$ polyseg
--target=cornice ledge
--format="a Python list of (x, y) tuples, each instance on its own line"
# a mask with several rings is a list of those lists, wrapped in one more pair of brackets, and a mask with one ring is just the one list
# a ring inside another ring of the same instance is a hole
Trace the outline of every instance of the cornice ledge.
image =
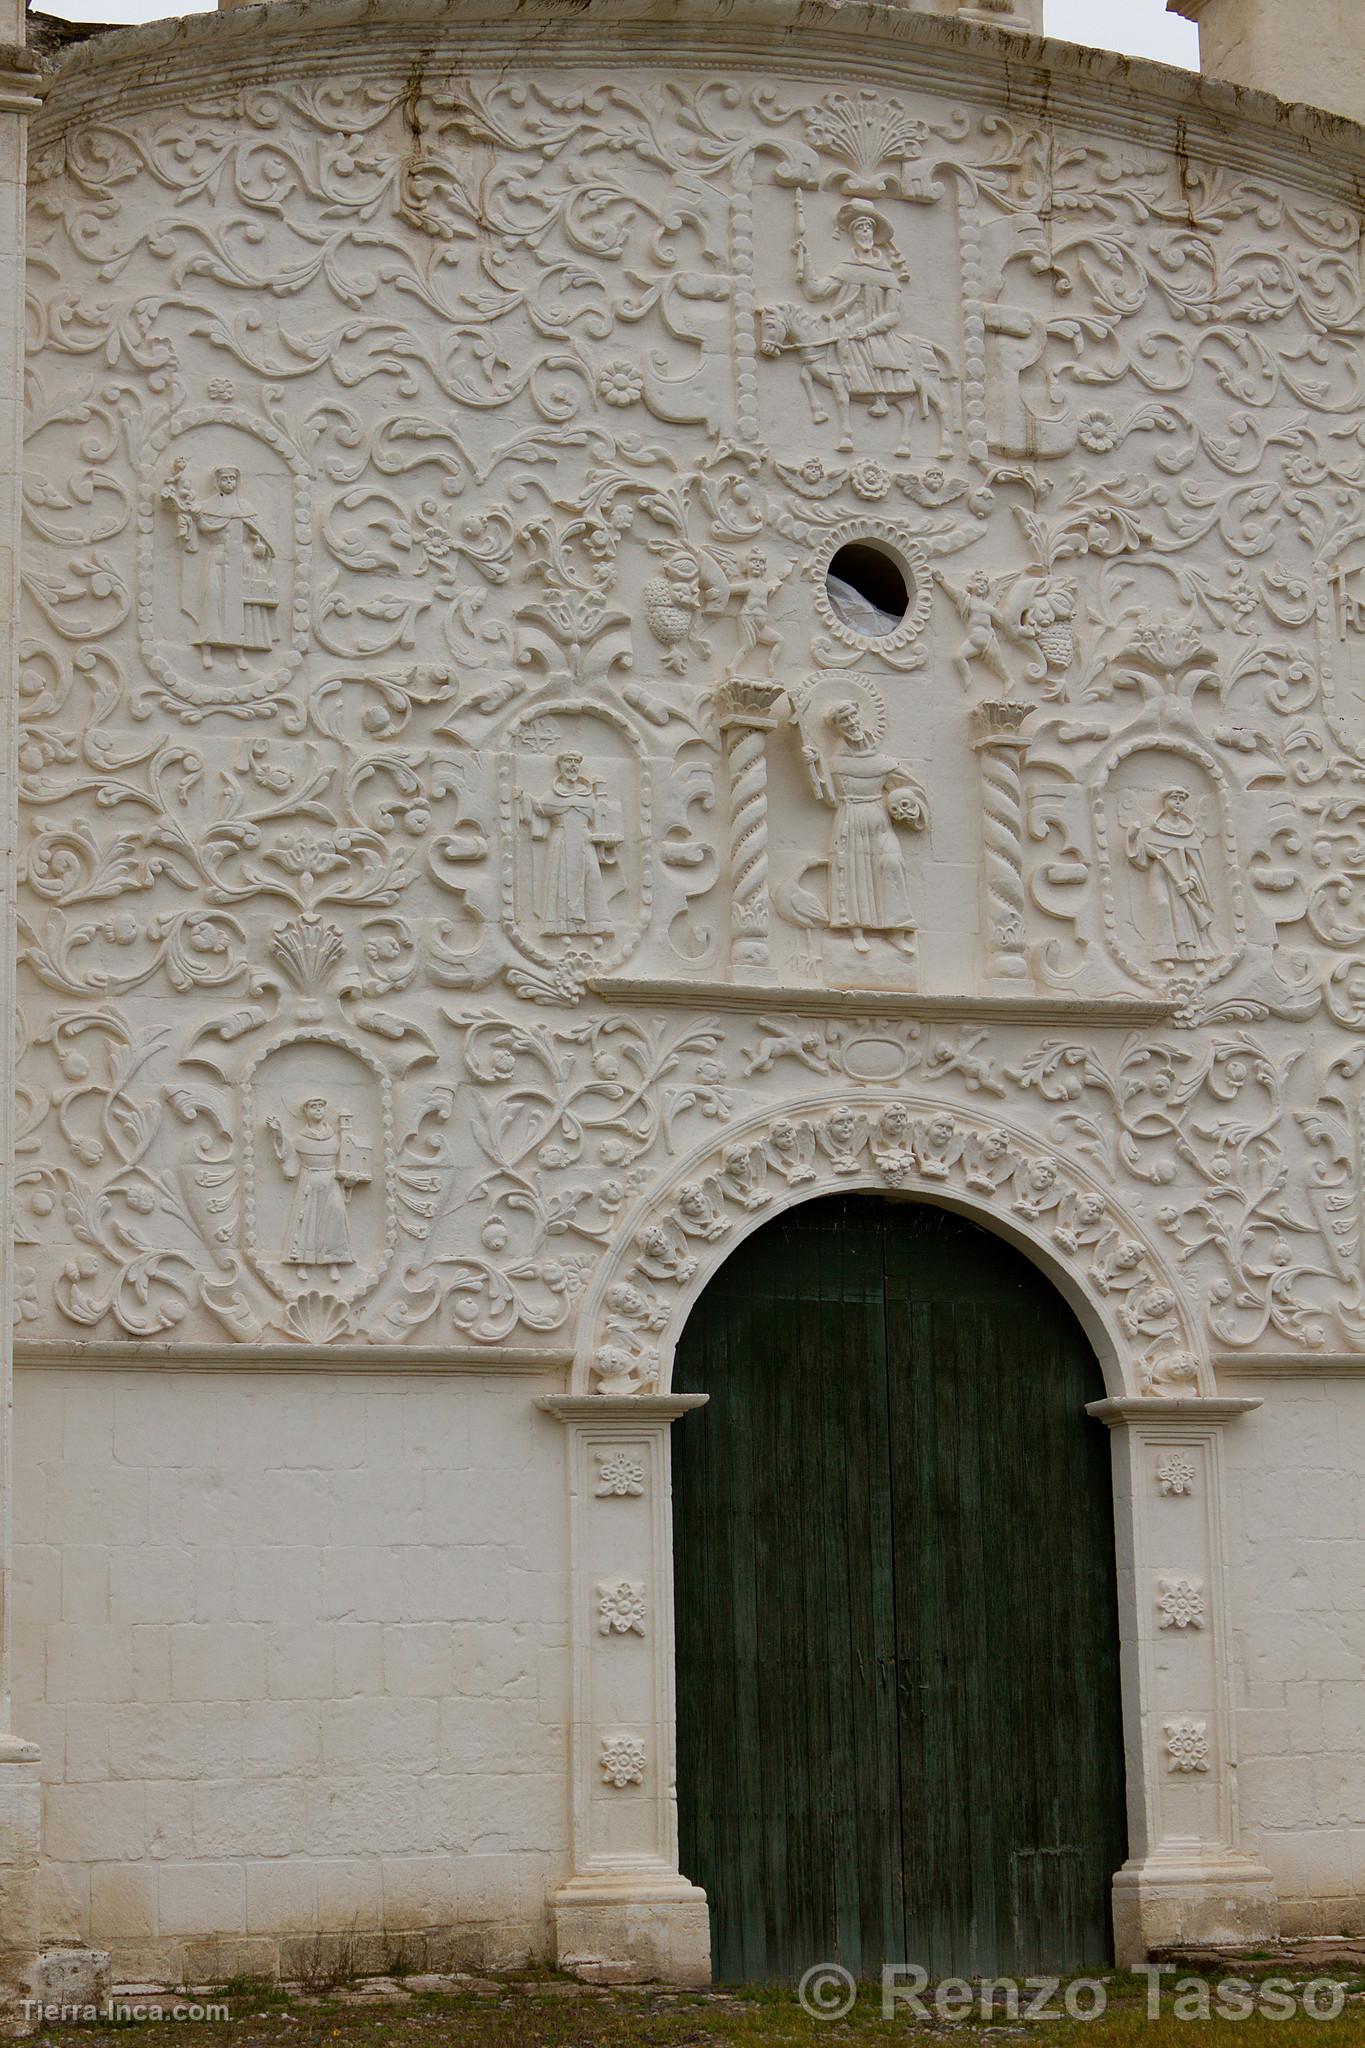
[(1257, 1354), (1215, 1353), (1212, 1363), (1219, 1377), (1263, 1376), (1270, 1377), (1365, 1376), (1365, 1351), (1305, 1351), (1265, 1352)]
[(1135, 1422), (1218, 1423), (1231, 1422), (1264, 1406), (1260, 1397), (1151, 1396), (1112, 1397), (1086, 1404), (1086, 1413), (1110, 1427), (1129, 1425)]
[(797, 985), (607, 975), (589, 979), (588, 988), (601, 999), (621, 1003), (828, 1016), (903, 1016), (907, 1018), (981, 1020), (1040, 1024), (1065, 1023), (1128, 1029), (1170, 1022), (1175, 1005), (1158, 999), (1052, 997), (1045, 995), (940, 995), (899, 990), (853, 987), (836, 989)]
[(183, 1343), (169, 1346), (138, 1342), (74, 1343), (27, 1339), (15, 1343), (15, 1368), (43, 1368), (51, 1370), (118, 1369), (185, 1371), (320, 1371), (390, 1373), (563, 1373), (573, 1364), (573, 1351), (503, 1344), (480, 1347), (450, 1345), (278, 1344)]
[(894, 0), (586, 0), (571, 8), (555, 0), (406, 0), (277, 0), (116, 30), (74, 43), (55, 61), (57, 91), (48, 109), (62, 123), (143, 86), (150, 103), (172, 103), (209, 73), (225, 90), (263, 72), (304, 76), (355, 59), (369, 38), (376, 68), (402, 71), (416, 54), (423, 64), (439, 63), (442, 30), (459, 65), (507, 64), (510, 38), (522, 42), (539, 63), (578, 61), (609, 48), (618, 66), (644, 61), (649, 50), (679, 65), (763, 57), (782, 71), (782, 59), (840, 58), (855, 49), (871, 61), (911, 62), (919, 85), (934, 81), (979, 103), (1002, 96), (1014, 111), (1129, 135), (1174, 123), (1180, 148), (1211, 148), (1306, 181), (1358, 186), (1365, 133), (1352, 121), (1195, 73), (1110, 52), (923, 13)]
[(602, 1394), (550, 1395), (537, 1397), (536, 1406), (566, 1423), (618, 1420), (631, 1420), (637, 1423), (671, 1421), (708, 1403), (710, 1396), (705, 1393), (680, 1393), (661, 1395), (606, 1395)]
[(51, 81), (50, 74), (31, 51), (22, 44), (0, 42), (0, 113), (28, 114), (38, 110)]

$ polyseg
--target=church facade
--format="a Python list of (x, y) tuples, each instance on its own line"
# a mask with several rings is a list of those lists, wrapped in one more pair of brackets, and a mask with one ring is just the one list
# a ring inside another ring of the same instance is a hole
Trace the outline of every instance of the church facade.
[[(709, 1897), (678, 1848), (704, 1745), (677, 1746), (680, 1656), (723, 1653), (676, 1614), (673, 1440), (727, 1428), (725, 1375), (674, 1374), (675, 1350), (749, 1240), (839, 1195), (948, 1212), (1024, 1258), (1082, 1333), (1097, 1378), (1073, 1411), (1110, 1458), (1113, 1590), (1092, 1635), (1117, 1690), (1123, 1843), (1103, 1884), (1114, 1952), (1357, 1928), (1365, 1921), (1365, 1126), (1365, 417), (1359, 131), (1300, 106), (1041, 40), (1028, 8), (478, 0), (285, 0), (93, 37), (6, 61), (6, 276), (28, 278), (1, 349), (15, 607), (0, 614), (17, 681), (12, 1393), (6, 1427), (0, 1890), (9, 1975), (62, 1943), (110, 1951), (123, 1978), (275, 1971), (313, 1934), (428, 1941), (484, 1966), (548, 1956), (593, 1975), (710, 1976)], [(1035, 1504), (1064, 1554), (1088, 1542), (1063, 1479)]]

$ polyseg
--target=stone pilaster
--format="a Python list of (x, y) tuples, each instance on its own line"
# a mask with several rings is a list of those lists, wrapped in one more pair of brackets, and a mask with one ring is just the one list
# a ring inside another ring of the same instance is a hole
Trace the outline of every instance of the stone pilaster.
[(1115, 1878), (1113, 1898), (1116, 1957), (1129, 1965), (1159, 1947), (1259, 1943), (1278, 1933), (1278, 1901), (1272, 1874), (1241, 1843), (1237, 1806), (1235, 1732), (1228, 1619), (1220, 1533), (1224, 1523), (1222, 1433), (1259, 1401), (1215, 1398), (1134, 1398), (1097, 1401), (1088, 1412), (1110, 1425), (1113, 1440), (1130, 1846), (1129, 1860)]
[(18, 623), (24, 340), (24, 226), (27, 119), (39, 104), (39, 74), (25, 50), (24, 0), (0, 0), (0, 1018), (0, 1146), (5, 1240), (0, 1268), (0, 2008), (22, 1985), (35, 1962), (38, 1942), (37, 1889), (40, 1819), (37, 1749), (12, 1733), (12, 1619), (10, 1598), (12, 1455), (12, 1235), (14, 1152), (15, 865), (17, 836), (15, 711), (18, 693)]
[(551, 1901), (556, 1960), (561, 1967), (598, 1982), (662, 1981), (710, 1983), (709, 1917), (705, 1896), (678, 1869), (671, 1521), (670, 1430), (676, 1418), (706, 1401), (704, 1395), (627, 1397), (554, 1396), (540, 1403), (568, 1428), (573, 1663), (572, 1742), (573, 1874)]

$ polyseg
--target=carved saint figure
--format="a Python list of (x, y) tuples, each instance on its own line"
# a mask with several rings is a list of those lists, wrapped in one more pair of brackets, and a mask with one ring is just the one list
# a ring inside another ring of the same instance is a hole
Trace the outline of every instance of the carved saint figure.
[(829, 927), (849, 931), (859, 952), (868, 952), (867, 931), (887, 933), (904, 950), (912, 950), (915, 924), (910, 907), (907, 871), (896, 828), (922, 829), (928, 819), (925, 795), (897, 759), (882, 751), (876, 736), (866, 728), (862, 707), (852, 698), (833, 705), (827, 719), (841, 741), (824, 768), (814, 747), (805, 751), (816, 795), (836, 809), (829, 861)]
[(808, 302), (826, 309), (816, 316), (799, 306), (777, 306), (763, 309), (761, 347), (769, 357), (794, 349), (800, 359), (802, 379), (816, 425), (830, 418), (817, 396), (817, 385), (830, 392), (837, 408), (842, 452), (854, 450), (851, 401), (867, 401), (872, 418), (884, 418), (894, 406), (902, 422), (897, 455), (910, 455), (908, 408), (915, 403), (922, 417), (938, 416), (942, 455), (951, 454), (951, 436), (943, 384), (945, 358), (932, 343), (902, 330), (903, 299), (910, 272), (896, 247), (892, 225), (877, 209), (861, 201), (842, 207), (835, 224), (850, 246), (848, 257), (826, 276), (810, 276), (804, 221), (798, 194), (797, 275)]
[(1214, 929), (1215, 911), (1204, 854), (1206, 834), (1189, 813), (1190, 791), (1176, 785), (1164, 791), (1157, 814), (1149, 824), (1125, 819), (1127, 856), (1132, 866), (1151, 875), (1155, 912), (1159, 923), (1158, 956), (1163, 963), (1206, 961), (1217, 957), (1219, 947)]
[(248, 667), (247, 654), (266, 652), (275, 644), (278, 597), (275, 581), (275, 552), (257, 516), (239, 500), (241, 473), (234, 465), (221, 465), (213, 471), (210, 496), (201, 504), (188, 481), (186, 459), (176, 460), (162, 498), (175, 507), (177, 533), (183, 553), (181, 607), (195, 625), (190, 643), (200, 649), (204, 668), (211, 668), (216, 650), (231, 652), (240, 670)]
[(604, 937), (616, 929), (610, 916), (602, 867), (614, 862), (624, 834), (620, 804), (604, 795), (604, 786), (587, 775), (582, 753), (572, 750), (558, 754), (552, 786), (544, 796), (523, 799), (533, 841), (543, 842), (544, 852), (534, 909), (547, 935)]
[(285, 1232), (282, 1256), (284, 1264), (299, 1267), (325, 1266), (335, 1282), (343, 1269), (356, 1263), (351, 1241), (347, 1204), (351, 1189), (370, 1180), (369, 1147), (358, 1142), (351, 1133), (352, 1116), (340, 1111), (332, 1122), (326, 1097), (309, 1097), (299, 1105), (302, 1128), (289, 1134), (274, 1115), (266, 1119), (284, 1177), (296, 1188)]

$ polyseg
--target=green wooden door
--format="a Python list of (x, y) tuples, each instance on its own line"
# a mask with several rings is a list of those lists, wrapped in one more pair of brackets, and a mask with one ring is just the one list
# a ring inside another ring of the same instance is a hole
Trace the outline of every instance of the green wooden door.
[(919, 1963), (936, 1975), (1060, 1971), (1110, 1959), (1109, 1884), (1126, 1851), (1111, 1482), (1106, 1431), (1083, 1412), (1104, 1390), (1096, 1360), (1070, 1310), (1028, 1259), (976, 1225), (930, 1206), (854, 1195), (810, 1202), (764, 1227), (727, 1261), (694, 1310), (678, 1348), (674, 1386), (711, 1399), (674, 1428), (680, 1866), (710, 1897), (715, 1974), (722, 1981), (791, 1981), (813, 1962), (836, 1959), (860, 1977), (876, 1977), (883, 1962)]

